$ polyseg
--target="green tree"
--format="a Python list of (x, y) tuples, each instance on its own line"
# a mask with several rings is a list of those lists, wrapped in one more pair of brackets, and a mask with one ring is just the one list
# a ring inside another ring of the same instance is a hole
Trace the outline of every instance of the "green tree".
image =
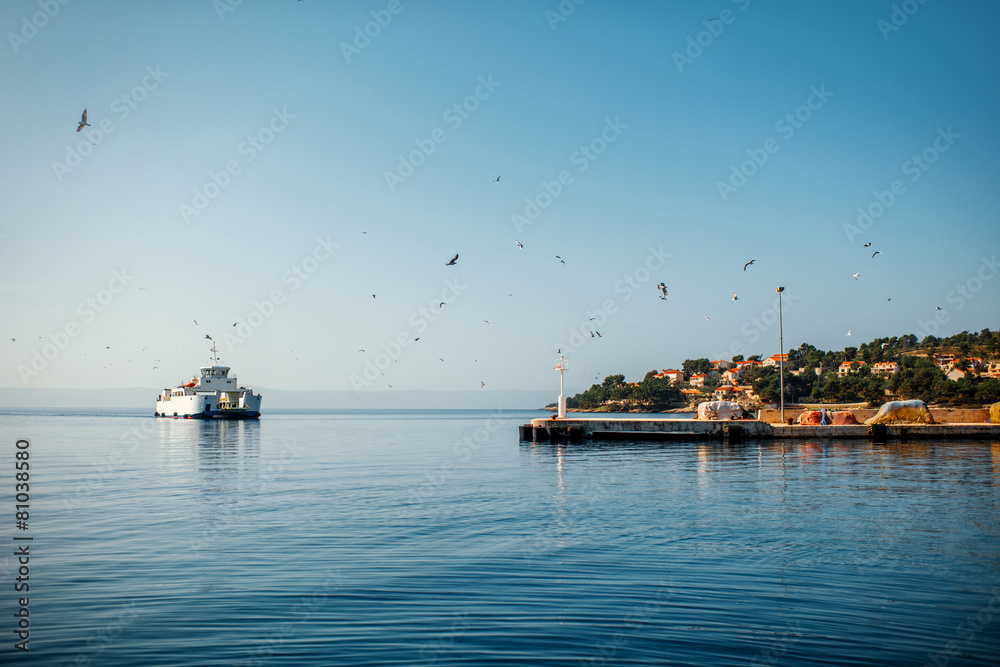
[(682, 365), (682, 371), (687, 378), (694, 374), (703, 373), (707, 374), (711, 368), (711, 362), (706, 358), (699, 358), (701, 359), (689, 360), (685, 360)]
[(624, 374), (617, 374), (615, 375), (610, 375), (605, 378), (603, 382), (603, 387), (608, 388), (619, 385), (623, 385), (625, 378)]

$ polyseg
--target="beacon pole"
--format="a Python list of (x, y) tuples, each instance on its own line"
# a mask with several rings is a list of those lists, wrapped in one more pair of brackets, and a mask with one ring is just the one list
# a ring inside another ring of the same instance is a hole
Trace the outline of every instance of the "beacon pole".
[(564, 373), (568, 366), (562, 354), (560, 357), (555, 364), (554, 369), (560, 371), (560, 394), (558, 400), (558, 416), (561, 420), (566, 418), (566, 398), (564, 394)]

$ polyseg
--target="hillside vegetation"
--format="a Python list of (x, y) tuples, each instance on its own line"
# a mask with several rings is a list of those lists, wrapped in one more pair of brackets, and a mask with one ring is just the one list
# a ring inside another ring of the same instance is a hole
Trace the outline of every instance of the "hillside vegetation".
[[(974, 359), (1000, 359), (1000, 331), (985, 329), (978, 333), (963, 332), (947, 338), (929, 336), (919, 343), (913, 334), (878, 339), (839, 351), (825, 351), (805, 343), (789, 351), (784, 368), (784, 390), (786, 402), (830, 403), (863, 402), (875, 407), (888, 400), (918, 399), (943, 406), (979, 406), (1000, 401), (1000, 379), (969, 372), (959, 380), (950, 380), (934, 360), (935, 355), (953, 354), (959, 357), (953, 365), (960, 370), (971, 369)], [(609, 375), (602, 382), (567, 400), (567, 406), (580, 409), (645, 410), (656, 411), (684, 405), (687, 401), (681, 390), (690, 387), (687, 383), (671, 384), (668, 379), (654, 377), (659, 371), (651, 370), (639, 383), (626, 383), (624, 375)], [(770, 403), (779, 402), (779, 375), (777, 366), (758, 366), (742, 372), (738, 384), (751, 388), (760, 402)], [(707, 400), (709, 394), (723, 382), (720, 373), (711, 373), (711, 362), (705, 358), (684, 361), (681, 367), (686, 380), (696, 373), (709, 373), (700, 400)], [(898, 372), (882, 376), (872, 373), (872, 365), (881, 362), (899, 363)], [(852, 362), (852, 372), (841, 376), (837, 370), (842, 362)], [(731, 361), (743, 361), (742, 355)], [(760, 354), (749, 358), (760, 360)]]

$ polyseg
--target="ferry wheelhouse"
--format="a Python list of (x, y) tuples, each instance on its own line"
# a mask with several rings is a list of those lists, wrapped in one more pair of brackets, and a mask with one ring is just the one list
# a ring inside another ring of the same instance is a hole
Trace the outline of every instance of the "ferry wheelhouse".
[(155, 416), (160, 417), (198, 419), (256, 419), (260, 417), (261, 395), (253, 393), (252, 388), (239, 385), (236, 377), (229, 375), (231, 368), (220, 364), (214, 346), (212, 364), (200, 367), (200, 375), (173, 388), (165, 388), (156, 401)]

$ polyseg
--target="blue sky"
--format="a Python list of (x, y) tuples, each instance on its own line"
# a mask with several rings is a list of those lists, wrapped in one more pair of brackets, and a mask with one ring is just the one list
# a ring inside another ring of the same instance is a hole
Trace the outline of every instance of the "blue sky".
[[(537, 389), (556, 385), (552, 362), (561, 347), (572, 365), (566, 383), (574, 391), (617, 371), (632, 379), (690, 358), (777, 353), (775, 287), (783, 285), (785, 349), (807, 342), (829, 350), (888, 336), (1000, 327), (997, 255), (1000, 46), (993, 34), (1000, 8), (991, 2), (764, 3), (758, 0), (678, 2), (256, 2), (11, 2), (0, 6), (3, 136), (0, 283), (4, 316), (0, 387), (90, 387), (172, 386), (208, 359), (208, 333), (243, 381), (272, 388), (388, 390)], [(91, 127), (74, 131), (85, 106)]]

